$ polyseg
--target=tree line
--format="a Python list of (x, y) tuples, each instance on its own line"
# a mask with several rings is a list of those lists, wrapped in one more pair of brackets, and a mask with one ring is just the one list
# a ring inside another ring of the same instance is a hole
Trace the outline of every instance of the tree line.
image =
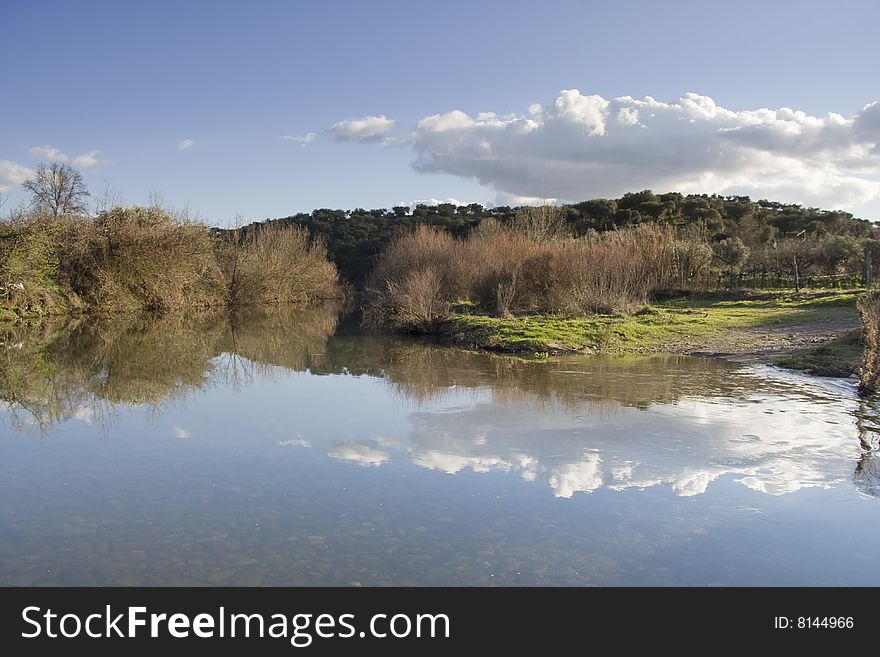
[[(715, 275), (723, 276), (722, 282), (745, 282), (768, 285), (775, 281), (791, 285), (807, 282), (810, 276), (863, 275), (865, 247), (880, 262), (879, 231), (873, 223), (843, 211), (834, 211), (764, 200), (753, 201), (747, 196), (731, 196), (670, 193), (657, 194), (646, 190), (611, 199), (596, 199), (561, 206), (562, 220), (566, 231), (573, 237), (648, 224), (670, 226), (685, 238), (699, 237), (711, 245), (715, 256)], [(423, 225), (437, 228), (455, 237), (465, 237), (486, 221), (508, 228), (516, 222), (519, 208), (500, 206), (488, 208), (476, 203), (465, 205), (442, 203), (438, 205), (397, 206), (390, 209), (318, 209), (277, 219), (268, 219), (264, 224), (291, 223), (307, 228), (311, 234), (324, 238), (329, 256), (344, 279), (360, 286), (376, 265), (376, 257), (395, 238)]]

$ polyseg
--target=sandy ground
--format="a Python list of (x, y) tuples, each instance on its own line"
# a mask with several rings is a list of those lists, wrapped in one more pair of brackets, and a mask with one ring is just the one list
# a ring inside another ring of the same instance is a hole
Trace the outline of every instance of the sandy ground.
[(776, 324), (767, 326), (732, 329), (715, 336), (695, 338), (692, 342), (686, 339), (672, 344), (666, 350), (675, 353), (695, 355), (725, 357), (732, 360), (743, 361), (770, 361), (793, 350), (822, 344), (843, 336), (851, 332), (860, 330), (860, 324), (857, 317), (845, 317), (843, 318), (828, 318), (807, 323)]

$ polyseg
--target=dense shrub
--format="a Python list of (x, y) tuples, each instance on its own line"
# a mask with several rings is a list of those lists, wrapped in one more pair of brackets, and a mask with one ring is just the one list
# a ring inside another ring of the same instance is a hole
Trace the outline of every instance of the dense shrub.
[(683, 282), (682, 277), (696, 276), (712, 256), (709, 247), (679, 240), (672, 229), (656, 226), (641, 226), (625, 230), (588, 234), (581, 238), (567, 238), (543, 231), (539, 239), (534, 231), (498, 230), (476, 232), (467, 239), (457, 239), (427, 226), (394, 240), (379, 260), (368, 282), (365, 318), (369, 324), (419, 332), (447, 316), (452, 303), (468, 302), (501, 315), (527, 311), (569, 314), (630, 311), (644, 304), (654, 290)]
[(337, 292), (337, 275), (335, 266), (327, 260), (323, 241), (310, 239), (308, 231), (297, 226), (267, 225), (259, 230), (236, 231), (217, 244), (217, 255), (225, 284), (225, 296), (229, 305), (235, 306), (269, 304), (302, 303), (334, 296)]
[(332, 297), (339, 293), (335, 266), (327, 260), (322, 241), (311, 240), (307, 230), (293, 226), (272, 226), (254, 232), (227, 231), (220, 236), (205, 225), (177, 217), (159, 207), (115, 207), (93, 218), (85, 215), (50, 215), (42, 213), (23, 213), (0, 225), (0, 307), (19, 316), (62, 313), (76, 306), (104, 312), (153, 312), (222, 306), (300, 304)]
[(176, 220), (168, 213), (157, 207), (118, 207), (100, 215), (96, 220), (74, 219), (68, 221), (65, 251), (62, 255), (62, 271), (67, 276), (74, 291), (89, 304), (104, 311), (134, 311), (139, 310), (162, 311), (179, 308), (216, 306), (223, 303), (223, 282), (214, 252), (214, 239), (205, 225)]
[(63, 240), (63, 227), (49, 215), (17, 213), (7, 221), (0, 224), (0, 305), (0, 315), (3, 309), (12, 309), (19, 312), (37, 314), (63, 312), (71, 306), (75, 306), (77, 299), (63, 286), (58, 284)]
[(858, 389), (861, 396), (868, 396), (876, 393), (880, 379), (880, 292), (873, 291), (863, 295), (859, 300), (857, 306), (862, 325), (864, 348), (864, 352)]

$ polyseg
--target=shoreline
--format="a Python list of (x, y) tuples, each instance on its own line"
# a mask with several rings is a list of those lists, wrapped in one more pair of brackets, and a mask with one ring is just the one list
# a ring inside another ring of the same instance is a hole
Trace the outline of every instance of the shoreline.
[(430, 333), (455, 346), (501, 353), (538, 356), (663, 353), (721, 358), (737, 362), (772, 364), (821, 376), (849, 377), (857, 373), (863, 350), (860, 325), (855, 307), (858, 291), (796, 293), (784, 293), (732, 299), (702, 296), (659, 302), (631, 315), (600, 316), (569, 318), (535, 315), (501, 318), (478, 314), (459, 313), (437, 324)]
[[(464, 304), (454, 307), (452, 315), (429, 326), (420, 334), (454, 347), (531, 358), (543, 358), (567, 355), (634, 355), (667, 354), (717, 358), (734, 362), (771, 364), (820, 376), (849, 377), (858, 373), (863, 351), (861, 328), (855, 306), (860, 290), (816, 290), (796, 294), (792, 291), (750, 292), (690, 296), (656, 302), (631, 315), (598, 315), (583, 317), (562, 317), (537, 314), (499, 317), (481, 313)], [(16, 322), (0, 321), (0, 330), (96, 317), (107, 320), (114, 313), (80, 312), (17, 318)], [(218, 307), (180, 312), (170, 311), (163, 315), (196, 317), (230, 311)], [(326, 305), (322, 303), (284, 305), (287, 309), (305, 310)], [(238, 311), (270, 310), (279, 306), (238, 306)]]

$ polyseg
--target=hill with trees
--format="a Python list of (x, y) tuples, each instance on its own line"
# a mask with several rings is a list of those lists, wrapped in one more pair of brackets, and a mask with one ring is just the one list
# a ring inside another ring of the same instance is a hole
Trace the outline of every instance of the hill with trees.
[[(685, 236), (706, 239), (715, 253), (714, 266), (720, 274), (738, 279), (743, 276), (759, 286), (783, 276), (791, 285), (794, 277), (852, 275), (862, 274), (865, 244), (880, 259), (879, 230), (873, 223), (843, 211), (826, 210), (764, 200), (754, 201), (746, 196), (659, 194), (644, 190), (613, 199), (595, 199), (562, 206), (564, 226), (573, 237), (646, 224), (670, 225)], [(361, 286), (375, 265), (377, 256), (395, 237), (411, 232), (420, 225), (434, 226), (456, 237), (464, 237), (482, 225), (511, 226), (516, 219), (518, 208), (503, 206), (488, 208), (478, 204), (458, 205), (443, 203), (438, 205), (397, 206), (390, 209), (354, 210), (317, 209), (310, 213), (301, 213), (263, 223), (293, 223), (308, 229), (311, 234), (325, 240), (329, 256), (345, 280)]]

